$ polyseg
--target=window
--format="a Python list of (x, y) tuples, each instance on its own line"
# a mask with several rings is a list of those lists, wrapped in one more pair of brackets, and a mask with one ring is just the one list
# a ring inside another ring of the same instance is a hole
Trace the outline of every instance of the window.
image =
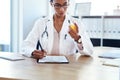
[(91, 14), (89, 15), (114, 15), (114, 10), (117, 9), (118, 6), (120, 6), (120, 0), (75, 0), (76, 3), (80, 3), (91, 2), (91, 12), (90, 10)]
[(0, 13), (1, 11), (0, 16), (0, 51), (9, 51), (10, 41), (10, 0), (0, 0)]

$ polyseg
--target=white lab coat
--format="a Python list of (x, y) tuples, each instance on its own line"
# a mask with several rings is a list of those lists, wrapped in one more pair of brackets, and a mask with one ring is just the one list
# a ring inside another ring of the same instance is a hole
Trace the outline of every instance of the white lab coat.
[[(80, 20), (77, 20), (73, 18), (68, 16), (67, 14), (63, 24), (62, 28), (60, 32), (60, 41), (59, 48), (60, 54), (66, 54), (64, 55), (68, 54), (67, 55), (76, 53), (76, 50), (80, 51), (78, 52), (84, 55), (91, 55), (93, 52), (93, 46), (90, 40), (83, 27), (83, 25), (82, 25)], [(54, 42), (53, 43), (54, 35), (54, 29), (53, 20), (53, 16), (49, 16), (51, 17), (47, 17), (42, 19), (37, 20), (35, 24), (34, 25), (32, 30), (24, 41), (22, 47), (22, 53), (27, 56), (30, 57), (32, 52), (36, 49), (37, 41), (39, 40), (41, 44), (43, 49), (48, 53), (46, 54), (51, 54), (52, 47)], [(79, 50), (78, 44), (75, 42), (73, 38), (69, 35), (68, 30), (69, 32), (69, 27), (70, 23), (73, 23), (71, 22), (76, 22), (79, 27), (79, 36), (80, 34), (82, 41), (84, 50), (83, 48), (83, 50)], [(47, 27), (46, 31), (48, 34), (48, 37), (46, 33), (44, 33), (46, 27)]]

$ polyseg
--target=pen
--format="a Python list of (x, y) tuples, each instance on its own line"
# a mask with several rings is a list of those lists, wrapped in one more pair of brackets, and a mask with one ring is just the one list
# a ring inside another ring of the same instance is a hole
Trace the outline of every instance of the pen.
[(40, 46), (41, 51), (45, 51), (44, 50), (39, 40), (37, 44), (38, 45), (37, 48), (38, 50)]
[[(39, 40), (38, 43), (38, 44), (42, 52), (44, 52), (44, 56), (45, 58), (45, 53), (46, 53), (43, 48)], [(39, 49), (39, 48), (38, 47), (38, 49)]]

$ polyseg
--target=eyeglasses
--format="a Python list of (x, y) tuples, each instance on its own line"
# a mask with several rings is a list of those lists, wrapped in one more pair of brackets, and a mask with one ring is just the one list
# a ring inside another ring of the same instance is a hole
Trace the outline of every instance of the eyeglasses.
[(68, 4), (63, 4), (65, 5), (57, 4), (53, 4), (56, 9), (60, 9), (61, 7), (66, 8), (70, 5)]

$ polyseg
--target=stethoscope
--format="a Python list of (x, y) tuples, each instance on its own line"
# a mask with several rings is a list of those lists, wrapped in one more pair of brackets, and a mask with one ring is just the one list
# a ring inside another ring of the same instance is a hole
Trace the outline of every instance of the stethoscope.
[[(46, 23), (46, 26), (41, 36), (43, 38), (46, 34), (47, 37), (47, 39), (49, 35), (47, 29), (47, 22), (51, 21), (49, 19)], [(65, 34), (64, 38), (66, 41), (67, 37), (67, 34)], [(68, 21), (69, 25), (71, 22), (69, 19)]]
[(46, 35), (48, 39), (48, 35), (47, 26), (47, 22), (51, 21), (49, 19), (46, 23), (46, 26), (44, 31), (41, 36), (43, 39), (44, 35)]
[(44, 32), (42, 34), (42, 38), (46, 33), (47, 38), (48, 36), (47, 27), (46, 25)]

